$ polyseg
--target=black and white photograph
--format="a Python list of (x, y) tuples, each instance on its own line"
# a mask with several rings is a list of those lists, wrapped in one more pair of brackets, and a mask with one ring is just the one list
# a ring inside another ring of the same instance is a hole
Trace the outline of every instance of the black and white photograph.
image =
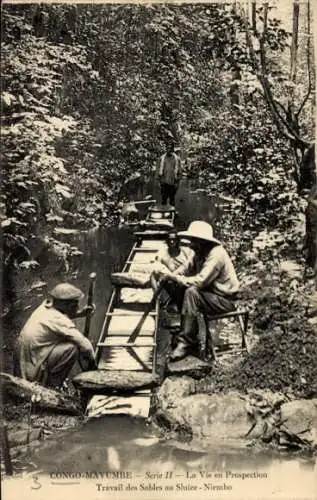
[(162, 500), (176, 499), (253, 500), (313, 500), (317, 498), (317, 185), (315, 150), (317, 135), (316, 89), (317, 45), (317, 2), (313, 0), (257, 0), (193, 2), (18, 2), (3, 2), (1, 8), (1, 284), (1, 491), (3, 500)]

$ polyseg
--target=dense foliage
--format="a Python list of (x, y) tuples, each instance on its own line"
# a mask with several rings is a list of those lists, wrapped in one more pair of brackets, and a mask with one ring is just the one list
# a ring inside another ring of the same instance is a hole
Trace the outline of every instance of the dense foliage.
[[(87, 227), (100, 223), (109, 224), (116, 221), (118, 203), (127, 193), (125, 186), (138, 175), (149, 176), (166, 140), (173, 139), (181, 150), (188, 175), (200, 179), (209, 192), (224, 191), (242, 200), (240, 224), (253, 220), (260, 228), (290, 224), (290, 215), (301, 209), (294, 178), (294, 163), (289, 145), (281, 135), (265, 102), (246, 39), (243, 19), (234, 7), (219, 5), (94, 5), (4, 5), (2, 20), (3, 56), (3, 157), (2, 226), (4, 233), (3, 260), (6, 286), (12, 279), (12, 270), (29, 270), (49, 260), (42, 255), (50, 251), (65, 263), (78, 250), (58, 238), (56, 228)], [(266, 28), (266, 56), (267, 72), (277, 97), (283, 98), (283, 85), (288, 85), (280, 60), (291, 38), (276, 19), (269, 17)], [(308, 123), (302, 128), (305, 141), (309, 142), (311, 130)], [(264, 13), (260, 8), (258, 14), (259, 26)]]

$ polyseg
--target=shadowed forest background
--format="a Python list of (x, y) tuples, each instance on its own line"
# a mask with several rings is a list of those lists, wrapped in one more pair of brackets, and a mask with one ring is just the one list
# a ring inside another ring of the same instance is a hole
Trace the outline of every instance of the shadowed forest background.
[[(258, 9), (252, 1), (252, 11), (246, 12), (238, 5), (5, 5), (2, 10), (3, 72), (2, 108), (3, 112), (3, 188), (1, 196), (3, 242), (2, 257), (4, 318), (34, 287), (41, 270), (55, 262), (68, 271), (71, 260), (80, 254), (79, 249), (57, 234), (64, 228), (88, 229), (94, 226), (117, 224), (120, 214), (119, 203), (128, 199), (129, 188), (151, 174), (166, 141), (172, 139), (180, 149), (187, 177), (198, 181), (208, 195), (223, 194), (232, 198), (233, 211), (222, 224), (227, 231), (226, 244), (240, 262), (243, 285), (253, 300), (255, 327), (266, 332), (276, 328), (276, 322), (287, 321), (287, 325), (275, 333), (276, 340), (289, 329), (290, 321), (296, 338), (309, 326), (303, 324), (306, 306), (297, 290), (311, 291), (315, 284), (302, 279), (317, 260), (313, 218), (305, 219), (308, 191), (313, 204), (315, 179), (314, 138), (315, 75), (312, 35), (312, 16), (309, 5), (293, 4), (291, 33), (274, 16), (274, 10), (265, 1)], [(308, 374), (303, 388), (300, 382), (301, 371), (292, 385), (302, 394), (309, 395), (313, 389), (313, 373)], [(291, 276), (288, 267), (279, 264), (290, 260), (300, 267), (300, 278)], [(244, 365), (244, 377), (234, 379), (242, 388), (249, 375)], [(294, 360), (299, 358), (294, 347)], [(256, 275), (256, 284), (249, 278)], [(306, 358), (300, 364), (305, 369)]]

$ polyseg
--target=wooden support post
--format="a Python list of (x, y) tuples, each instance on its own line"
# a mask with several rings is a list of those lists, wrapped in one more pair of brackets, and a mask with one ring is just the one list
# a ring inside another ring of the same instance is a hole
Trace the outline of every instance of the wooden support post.
[(239, 322), (240, 327), (242, 336), (242, 341), (241, 345), (242, 349), (246, 349), (246, 337), (245, 339), (248, 323), (249, 313), (250, 312), (246, 311), (244, 313), (238, 316)]
[(242, 339), (242, 347), (243, 349), (247, 349), (246, 342), (246, 337), (248, 325), (249, 317), (249, 312), (247, 311), (244, 316), (244, 331)]

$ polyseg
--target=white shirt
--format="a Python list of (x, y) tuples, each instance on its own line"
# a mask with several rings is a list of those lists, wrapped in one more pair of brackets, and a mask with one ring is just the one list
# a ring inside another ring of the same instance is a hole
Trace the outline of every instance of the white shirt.
[(32, 314), (26, 323), (21, 332), (18, 340), (20, 349), (20, 364), (22, 377), (26, 378), (29, 380), (35, 380), (39, 369), (46, 360), (52, 351), (54, 347), (62, 342), (71, 342), (78, 346), (79, 351), (89, 353), (93, 356), (93, 348), (89, 340), (82, 335), (70, 318), (53, 307), (48, 301), (44, 301)]

